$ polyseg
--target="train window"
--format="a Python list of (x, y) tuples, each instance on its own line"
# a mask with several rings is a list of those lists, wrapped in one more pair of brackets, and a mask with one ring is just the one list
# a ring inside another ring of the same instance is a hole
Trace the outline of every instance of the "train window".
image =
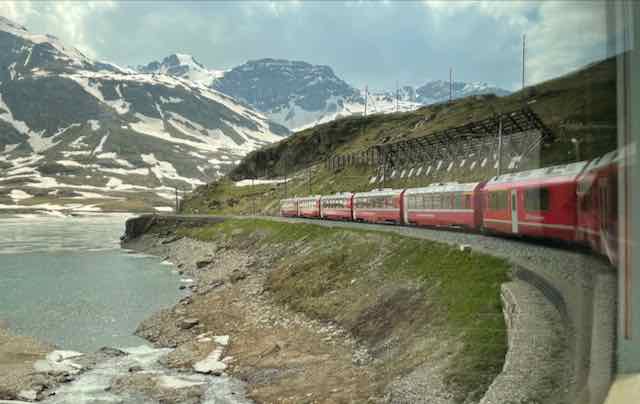
[(464, 195), (463, 195), (460, 193), (456, 194), (455, 193), (454, 204), (454, 208), (457, 209), (463, 209), (464, 207)]
[(471, 209), (471, 195), (465, 195), (465, 209)]
[(495, 191), (489, 193), (489, 199), (488, 203), (490, 211), (491, 210), (499, 211), (503, 210), (507, 210), (508, 206), (508, 196), (506, 191)]
[(440, 209), (442, 205), (441, 206), (441, 201), (440, 194), (433, 194), (431, 198), (432, 198), (432, 208), (435, 209)]
[(545, 211), (549, 210), (550, 193), (548, 188), (537, 188), (535, 189), (530, 189), (525, 191), (525, 210), (530, 211)]

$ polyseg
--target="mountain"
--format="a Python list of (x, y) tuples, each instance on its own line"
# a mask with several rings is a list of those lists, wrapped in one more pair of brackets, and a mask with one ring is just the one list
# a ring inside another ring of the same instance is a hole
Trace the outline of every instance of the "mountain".
[[(430, 81), (421, 86), (414, 89), (410, 94), (412, 94), (412, 100), (424, 105), (428, 105), (449, 100), (450, 94), (450, 85), (449, 81), (437, 80), (435, 81)], [(469, 83), (454, 81), (452, 94), (454, 99), (477, 95), (492, 94), (500, 96), (510, 95), (509, 91), (484, 83)]]
[[(422, 106), (449, 100), (449, 83), (442, 81), (431, 81), (419, 87), (405, 86), (398, 90), (398, 101), (396, 105), (396, 91), (363, 91), (353, 87), (337, 76), (330, 67), (303, 62), (278, 59), (262, 59), (249, 61), (226, 72), (213, 81), (212, 87), (241, 101), (263, 113), (271, 119), (293, 130), (297, 131), (346, 116), (363, 114), (366, 100), (367, 114), (414, 110)], [(508, 91), (482, 83), (454, 82), (455, 98), (492, 93), (500, 96), (509, 94)]]
[(266, 114), (271, 119), (292, 129), (296, 129), (314, 122), (334, 119), (338, 116), (356, 113), (362, 110), (362, 96), (358, 91), (336, 76), (330, 67), (310, 64), (305, 62), (276, 59), (262, 59), (249, 61), (228, 71), (220, 78), (213, 83), (213, 88), (240, 100)]
[[(56, 37), (31, 33), (24, 27), (0, 16), (0, 209), (15, 209), (17, 203), (39, 207), (110, 209), (139, 209), (173, 204), (173, 188), (190, 189), (218, 177), (249, 151), (278, 140), (290, 132), (284, 127), (273, 123), (260, 113), (201, 83), (178, 76), (176, 72), (140, 73), (110, 63), (93, 60), (74, 48), (65, 45)], [(171, 60), (162, 62), (168, 70)]]
[(144, 66), (137, 67), (138, 72), (145, 73), (166, 74), (190, 80), (210, 87), (216, 79), (224, 76), (224, 71), (220, 70), (211, 70), (206, 68), (191, 55), (181, 54), (176, 53), (165, 57), (162, 62), (154, 61)]

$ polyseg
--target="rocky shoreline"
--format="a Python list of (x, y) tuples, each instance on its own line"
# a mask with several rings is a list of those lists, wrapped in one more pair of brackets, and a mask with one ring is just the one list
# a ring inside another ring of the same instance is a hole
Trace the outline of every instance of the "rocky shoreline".
[[(239, 248), (178, 237), (172, 234), (145, 234), (122, 245), (126, 248), (159, 256), (174, 264), (183, 278), (182, 288), (188, 288), (192, 293), (174, 307), (155, 314), (141, 324), (136, 333), (159, 347), (174, 347), (176, 351), (166, 356), (166, 366), (179, 369), (197, 369), (203, 366), (214, 376), (229, 373), (247, 384), (248, 397), (260, 402), (383, 402), (385, 398), (378, 395), (371, 380), (376, 376), (367, 365), (372, 360), (368, 352), (343, 330), (333, 324), (317, 321), (272, 303), (266, 295), (264, 288), (265, 276), (275, 256), (266, 251), (255, 251), (250, 255)], [(202, 343), (216, 334), (229, 334), (229, 343), (222, 352)]]

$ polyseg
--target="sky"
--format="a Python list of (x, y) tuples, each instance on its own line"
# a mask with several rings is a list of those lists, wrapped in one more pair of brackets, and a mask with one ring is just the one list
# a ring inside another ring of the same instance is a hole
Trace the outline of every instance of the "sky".
[(208, 68), (228, 69), (253, 59), (281, 58), (331, 66), (337, 75), (352, 85), (361, 88), (367, 85), (372, 89), (392, 89), (397, 85), (420, 85), (430, 80), (449, 80), (449, 67), (453, 67), (455, 80), (470, 82), (484, 81), (513, 91), (521, 86), (522, 35), (527, 36), (526, 81), (528, 85), (563, 74), (607, 55), (607, 29), (604, 2), (596, 0), (553, 1), (468, 1), (464, 0), (434, 1), (285, 1), (187, 2), (157, 1), (56, 1), (0, 0), (0, 14), (26, 26), (32, 32), (52, 34), (92, 57), (126, 66), (135, 66), (159, 60), (172, 53), (189, 53)]

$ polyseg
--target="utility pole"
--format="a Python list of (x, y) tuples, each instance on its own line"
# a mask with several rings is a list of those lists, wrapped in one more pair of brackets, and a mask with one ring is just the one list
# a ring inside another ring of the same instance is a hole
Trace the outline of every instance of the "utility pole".
[(287, 197), (287, 164), (286, 157), (287, 156), (283, 155), (284, 167), (284, 199), (288, 198)]
[(179, 212), (179, 203), (178, 188), (176, 187), (174, 187), (175, 191), (175, 213), (178, 214)]
[(522, 89), (526, 88), (525, 87), (525, 83), (526, 63), (526, 34), (523, 34), (522, 41)]
[(399, 84), (397, 80), (396, 81), (396, 99), (395, 112), (397, 113), (399, 109)]
[(310, 167), (308, 167), (307, 170), (307, 177), (308, 189), (308, 193), (311, 197), (312, 194), (311, 181), (311, 176)]
[(365, 97), (364, 112), (363, 116), (366, 117), (367, 115), (368, 96), (368, 86), (365, 86)]
[(251, 180), (252, 194), (252, 215), (254, 216), (256, 215), (256, 211), (255, 200), (256, 196), (254, 183), (254, 179), (255, 175), (253, 175)]
[(497, 176), (501, 175), (502, 153), (503, 146), (502, 131), (502, 118), (501, 116), (499, 120), (498, 135), (498, 151), (497, 172)]
[(449, 83), (449, 101), (451, 104), (452, 98), (452, 76), (453, 74), (452, 69), (450, 66), (449, 73), (449, 77), (450, 75), (449, 80), (450, 78)]

